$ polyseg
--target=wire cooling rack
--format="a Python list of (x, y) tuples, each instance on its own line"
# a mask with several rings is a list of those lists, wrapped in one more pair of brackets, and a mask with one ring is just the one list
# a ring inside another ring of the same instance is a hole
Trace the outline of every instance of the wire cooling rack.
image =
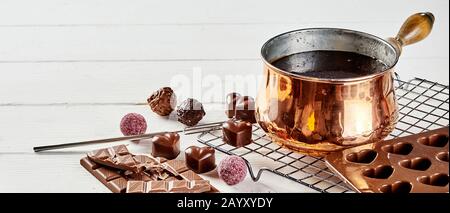
[[(259, 126), (254, 125), (253, 136), (254, 142), (244, 147), (236, 148), (224, 143), (222, 139), (222, 131), (216, 130), (202, 133), (198, 138), (198, 142), (212, 147), (221, 152), (231, 155), (237, 155), (244, 158), (250, 154), (255, 153), (261, 157), (272, 160), (278, 165), (274, 168), (261, 168), (255, 176), (250, 162), (246, 160), (249, 168), (250, 175), (254, 181), (258, 181), (261, 176), (265, 171), (273, 173), (289, 179), (311, 188), (317, 191), (326, 193), (330, 192), (337, 193), (353, 192), (350, 188), (332, 172), (327, 168), (323, 159), (299, 154), (286, 149), (272, 143), (270, 139)], [(441, 84), (423, 79), (416, 78), (409, 81), (395, 80), (396, 84), (396, 93), (399, 105), (399, 120), (395, 130), (390, 135), (387, 139), (419, 133), (428, 130), (444, 127), (449, 125), (449, 87)]]

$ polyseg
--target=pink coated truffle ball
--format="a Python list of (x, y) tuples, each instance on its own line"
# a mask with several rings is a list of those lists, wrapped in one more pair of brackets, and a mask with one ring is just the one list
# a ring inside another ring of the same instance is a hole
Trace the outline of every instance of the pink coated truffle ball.
[(120, 129), (123, 134), (123, 135), (127, 136), (144, 134), (145, 133), (147, 128), (147, 124), (145, 118), (141, 115), (137, 113), (130, 113), (125, 115), (122, 119), (120, 123)]
[(229, 185), (233, 185), (237, 184), (241, 182), (245, 179), (247, 172), (247, 166), (245, 162), (241, 157), (237, 156), (227, 156), (226, 158), (221, 161), (218, 167), (218, 172), (219, 176), (223, 181)]

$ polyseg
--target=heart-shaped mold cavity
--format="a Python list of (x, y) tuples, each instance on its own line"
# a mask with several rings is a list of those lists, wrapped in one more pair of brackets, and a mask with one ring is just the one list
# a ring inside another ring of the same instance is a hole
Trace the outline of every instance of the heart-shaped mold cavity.
[(346, 160), (350, 162), (357, 163), (369, 164), (369, 163), (373, 162), (377, 155), (377, 152), (371, 149), (365, 149), (358, 152), (351, 153), (346, 156)]
[(398, 181), (393, 184), (389, 185), (383, 185), (379, 190), (383, 193), (408, 193), (410, 192), (412, 188), (412, 184), (408, 182), (404, 181)]
[(399, 163), (402, 167), (414, 170), (418, 170), (423, 171), (427, 170), (431, 165), (431, 161), (429, 159), (421, 157), (416, 157), (418, 158), (415, 158), (407, 160), (403, 160)]
[(386, 145), (381, 148), (383, 151), (388, 153), (402, 155), (407, 155), (413, 150), (413, 146), (409, 143), (404, 142), (400, 142), (392, 145)]
[(418, 143), (428, 146), (437, 147), (443, 147), (448, 143), (449, 139), (447, 135), (441, 134), (434, 134), (428, 137), (422, 137), (418, 139)]
[(423, 176), (418, 178), (418, 181), (423, 184), (435, 186), (444, 186), (448, 185), (449, 181), (449, 176), (446, 174), (441, 173), (437, 173), (430, 176)]
[(449, 162), (449, 152), (440, 152), (442, 153), (438, 153), (436, 157), (438, 160), (446, 162)]
[(386, 165), (381, 165), (374, 168), (372, 168), (364, 170), (362, 174), (367, 177), (371, 178), (380, 179), (385, 179), (389, 178), (392, 174), (394, 170), (392, 166)]

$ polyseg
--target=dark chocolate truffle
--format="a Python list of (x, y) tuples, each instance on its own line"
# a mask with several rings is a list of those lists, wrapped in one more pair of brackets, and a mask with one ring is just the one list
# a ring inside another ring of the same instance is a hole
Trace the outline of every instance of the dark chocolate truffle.
[(248, 96), (242, 96), (237, 100), (236, 107), (236, 112), (235, 117), (236, 119), (246, 121), (252, 123), (256, 123), (255, 112), (255, 102), (253, 98)]
[(242, 147), (247, 145), (251, 143), (252, 141), (252, 124), (249, 123), (245, 121), (237, 121), (229, 120), (222, 125), (223, 134), (223, 138), (224, 142), (232, 146), (237, 147)]
[(201, 103), (195, 99), (189, 98), (181, 103), (177, 108), (177, 111), (178, 121), (188, 126), (193, 126), (197, 124), (205, 115), (206, 114)]
[(163, 87), (153, 93), (147, 100), (148, 103), (151, 108), (151, 110), (159, 115), (164, 116), (166, 116), (170, 114), (174, 109), (176, 105), (176, 96), (172, 89), (169, 87)]
[(237, 100), (242, 96), (238, 93), (232, 92), (234, 93), (229, 93), (226, 98), (226, 107), (227, 107), (225, 112), (228, 118), (233, 118), (235, 115), (236, 108), (236, 104)]

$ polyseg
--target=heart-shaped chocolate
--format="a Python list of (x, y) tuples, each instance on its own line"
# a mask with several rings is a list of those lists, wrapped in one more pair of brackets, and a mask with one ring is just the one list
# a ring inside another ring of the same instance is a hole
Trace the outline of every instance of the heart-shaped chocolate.
[(358, 152), (351, 153), (346, 156), (346, 160), (350, 162), (357, 163), (369, 164), (374, 161), (377, 156), (377, 152), (371, 149), (365, 149)]
[(407, 160), (403, 160), (399, 163), (402, 167), (414, 170), (418, 170), (423, 171), (427, 170), (431, 165), (431, 161), (429, 159), (421, 157), (417, 157), (412, 159)]
[(157, 135), (152, 138), (152, 155), (155, 157), (162, 157), (170, 160), (176, 158), (180, 152), (180, 136), (176, 133), (164, 133), (166, 134)]
[(186, 166), (190, 169), (196, 173), (203, 173), (208, 172), (212, 170), (216, 167), (215, 158), (215, 152), (214, 148), (210, 147), (205, 147), (189, 146), (185, 151), (185, 156)]
[(398, 181), (394, 183), (389, 185), (384, 185), (378, 190), (383, 193), (408, 193), (410, 192), (412, 188), (412, 184), (408, 182), (404, 181)]
[(423, 145), (437, 147), (443, 147), (448, 144), (449, 139), (447, 135), (441, 134), (434, 134), (428, 137), (423, 137), (419, 138), (417, 142)]
[(381, 149), (385, 152), (393, 154), (402, 155), (408, 155), (413, 150), (413, 146), (409, 143), (403, 142), (399, 142), (399, 143), (387, 145), (383, 146)]
[(449, 175), (447, 174), (439, 173), (428, 176), (423, 176), (418, 178), (418, 181), (423, 184), (435, 186), (440, 186), (442, 187), (448, 185), (449, 181)]
[(367, 177), (377, 179), (385, 179), (389, 178), (392, 174), (394, 170), (392, 166), (386, 165), (381, 165), (374, 168), (372, 168), (364, 170), (362, 174)]
[(223, 134), (223, 138), (224, 142), (232, 146), (236, 147), (240, 147), (245, 146), (251, 143), (252, 141), (252, 124), (244, 121), (237, 121), (229, 120), (222, 125)]

